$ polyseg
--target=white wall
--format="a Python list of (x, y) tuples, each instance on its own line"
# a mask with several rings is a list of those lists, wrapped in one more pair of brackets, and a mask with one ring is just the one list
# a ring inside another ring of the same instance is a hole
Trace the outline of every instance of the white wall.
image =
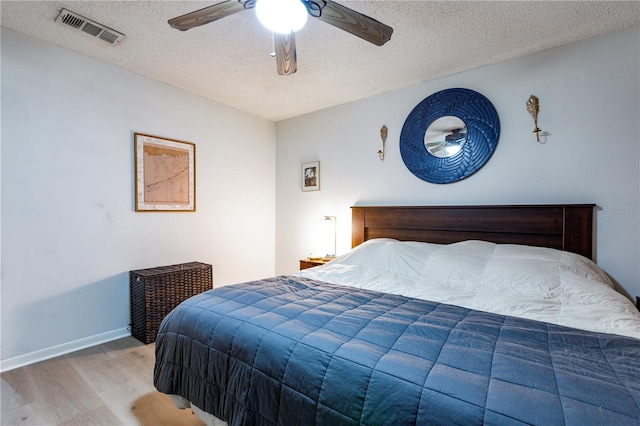
[[(129, 321), (128, 270), (193, 261), (212, 263), (215, 286), (273, 275), (275, 258), (275, 124), (268, 121), (2, 28), (2, 200), (2, 290), (2, 369), (52, 353), (125, 332)], [(197, 209), (195, 213), (134, 213), (133, 132), (139, 132), (196, 143), (196, 189)]]
[[(353, 205), (428, 205), (550, 203), (597, 203), (597, 262), (632, 296), (640, 295), (640, 217), (639, 135), (640, 99), (640, 28), (636, 27), (509, 61), (469, 71), (277, 123), (277, 218), (276, 273), (290, 273), (298, 268), (298, 260), (313, 251), (313, 232), (324, 215), (338, 215), (338, 253), (350, 248), (351, 215), (349, 207)], [(495, 153), (481, 170), (466, 180), (446, 185), (430, 184), (415, 177), (404, 165), (399, 152), (399, 136), (406, 116), (421, 100), (438, 91), (454, 87), (469, 88), (482, 93), (492, 101), (500, 116), (501, 134)], [(320, 160), (321, 179), (319, 192), (301, 192), (300, 163)], [(532, 133), (533, 122), (524, 104), (532, 93), (540, 98), (539, 127), (551, 133), (546, 144), (537, 144)], [(379, 130), (384, 123), (389, 127), (385, 160), (381, 163), (376, 153), (381, 145)]]

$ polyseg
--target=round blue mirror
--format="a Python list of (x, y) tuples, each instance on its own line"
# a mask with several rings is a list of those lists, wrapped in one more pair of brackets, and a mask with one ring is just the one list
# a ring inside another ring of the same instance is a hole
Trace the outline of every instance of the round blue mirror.
[(455, 88), (438, 92), (421, 101), (411, 112), (405, 121), (400, 136), (400, 147), (402, 159), (409, 170), (419, 178), (428, 182), (440, 184), (451, 183), (467, 178), (481, 168), (488, 160), (495, 150), (498, 141), (500, 128), (499, 120), (496, 110), (488, 99), (479, 93), (469, 89)]

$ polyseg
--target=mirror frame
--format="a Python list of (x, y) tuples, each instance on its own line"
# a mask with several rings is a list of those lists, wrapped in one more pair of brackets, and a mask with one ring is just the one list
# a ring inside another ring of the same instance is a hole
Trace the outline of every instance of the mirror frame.
[[(500, 135), (500, 126), (498, 114), (492, 103), (483, 95), (470, 89), (454, 88), (434, 93), (419, 103), (410, 113), (404, 123), (400, 137), (400, 149), (402, 158), (406, 166), (415, 176), (430, 183), (441, 184), (453, 183), (467, 178), (483, 167), (495, 150)], [(446, 116), (454, 116), (459, 118), (467, 125), (467, 140), (458, 153), (449, 157), (436, 157), (428, 152), (424, 143), (425, 132), (435, 120)]]

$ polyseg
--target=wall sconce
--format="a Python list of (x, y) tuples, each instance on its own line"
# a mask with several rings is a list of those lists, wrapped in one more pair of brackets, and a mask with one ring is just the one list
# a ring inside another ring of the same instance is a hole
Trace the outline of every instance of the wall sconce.
[[(527, 111), (530, 113), (534, 120), (534, 127), (533, 133), (535, 133), (537, 142), (541, 143), (539, 135), (542, 130), (538, 127), (537, 118), (539, 111), (539, 100), (535, 95), (531, 95), (527, 102), (526, 101)], [(545, 137), (546, 135), (544, 132), (543, 134)]]
[(377, 151), (380, 160), (383, 161), (384, 159), (384, 154), (385, 144), (387, 137), (387, 132), (388, 130), (386, 125), (383, 125), (381, 129), (380, 130), (380, 136), (382, 140), (382, 149)]
[[(323, 258), (323, 260), (330, 260), (336, 258), (336, 228), (337, 216), (331, 216), (325, 215), (324, 218), (325, 223), (331, 222), (331, 229), (327, 229), (327, 236), (326, 234), (327, 242), (327, 254)], [(330, 245), (332, 246), (333, 252), (328, 252), (331, 250)]]

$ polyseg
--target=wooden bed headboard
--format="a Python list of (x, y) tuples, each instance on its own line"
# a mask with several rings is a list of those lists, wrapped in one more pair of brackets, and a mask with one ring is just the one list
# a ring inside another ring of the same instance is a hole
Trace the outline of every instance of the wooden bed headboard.
[(580, 254), (590, 259), (593, 259), (593, 220), (594, 204), (568, 204), (566, 205), (497, 205), (475, 206), (374, 206), (368, 207), (356, 206), (352, 207), (352, 248), (373, 238), (392, 238), (405, 241), (417, 241), (446, 244), (467, 240), (481, 240), (503, 244), (519, 244), (555, 248)]

